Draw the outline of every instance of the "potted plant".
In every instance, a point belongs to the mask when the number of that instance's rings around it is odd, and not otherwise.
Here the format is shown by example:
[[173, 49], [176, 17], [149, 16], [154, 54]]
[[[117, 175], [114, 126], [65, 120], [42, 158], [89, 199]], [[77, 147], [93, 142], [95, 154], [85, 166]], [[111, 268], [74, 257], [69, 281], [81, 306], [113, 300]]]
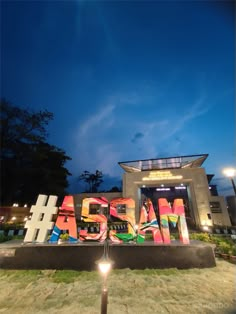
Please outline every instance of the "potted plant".
[[69, 238], [69, 234], [67, 233], [61, 233], [59, 239], [58, 244], [64, 243], [68, 242]]
[[219, 243], [219, 249], [221, 257], [225, 258], [226, 259], [230, 258], [229, 257], [229, 252], [231, 248], [230, 244], [224, 241], [223, 241]]
[[170, 237], [171, 241], [175, 241], [176, 240], [174, 235], [171, 234]]
[[229, 251], [229, 258], [231, 262], [236, 263], [236, 245], [233, 245]]

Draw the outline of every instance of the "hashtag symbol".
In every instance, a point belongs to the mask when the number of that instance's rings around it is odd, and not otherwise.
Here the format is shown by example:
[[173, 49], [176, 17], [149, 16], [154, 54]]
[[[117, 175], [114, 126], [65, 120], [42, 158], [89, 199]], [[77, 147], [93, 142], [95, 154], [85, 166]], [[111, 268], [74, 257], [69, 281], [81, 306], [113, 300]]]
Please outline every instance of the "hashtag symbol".
[[34, 241], [42, 243], [45, 242], [48, 234], [48, 231], [52, 229], [54, 224], [52, 221], [52, 216], [57, 213], [58, 209], [55, 205], [56, 205], [57, 200], [57, 196], [55, 196], [49, 195], [49, 200], [47, 195], [39, 195], [36, 204], [31, 207], [30, 213], [32, 213], [32, 215], [31, 219], [26, 222], [25, 227], [27, 230], [24, 240], [24, 242], [34, 242]]

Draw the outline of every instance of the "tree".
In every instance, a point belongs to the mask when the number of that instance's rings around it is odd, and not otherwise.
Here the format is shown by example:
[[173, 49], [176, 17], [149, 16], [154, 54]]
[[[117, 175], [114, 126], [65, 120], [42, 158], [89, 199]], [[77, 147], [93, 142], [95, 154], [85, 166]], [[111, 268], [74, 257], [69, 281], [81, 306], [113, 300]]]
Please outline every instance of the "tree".
[[95, 173], [90, 173], [89, 171], [85, 171], [79, 176], [79, 180], [83, 180], [84, 181], [88, 184], [89, 188], [87, 192], [97, 192], [98, 190], [98, 188], [103, 181], [103, 175], [101, 171], [97, 170], [96, 171]]
[[46, 141], [47, 136], [46, 127], [53, 118], [53, 114], [47, 111], [34, 112], [14, 106], [5, 100], [1, 100], [0, 105], [0, 127], [1, 149], [0, 155], [1, 167], [1, 204], [8, 205], [12, 205], [12, 203], [34, 203], [38, 194], [53, 194], [63, 198], [65, 194], [68, 186], [67, 177], [70, 174], [63, 164], [72, 159], [66, 155], [64, 151], [57, 147], [49, 144]]
[[106, 192], [121, 192], [121, 188], [117, 187], [118, 186], [114, 186], [109, 190]]

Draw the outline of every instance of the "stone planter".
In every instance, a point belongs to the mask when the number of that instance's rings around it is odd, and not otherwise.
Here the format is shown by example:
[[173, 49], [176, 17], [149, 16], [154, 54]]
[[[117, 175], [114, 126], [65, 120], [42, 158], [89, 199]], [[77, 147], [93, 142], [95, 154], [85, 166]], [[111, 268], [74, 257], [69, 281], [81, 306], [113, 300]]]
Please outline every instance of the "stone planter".
[[221, 253], [219, 251], [215, 251], [215, 253], [214, 251], [215, 257], [221, 257]]
[[221, 253], [220, 256], [224, 259], [228, 260], [229, 258], [229, 254], [225, 253]]
[[234, 263], [235, 265], [236, 263], [236, 256], [230, 255], [229, 258], [230, 262]]
[[58, 242], [58, 244], [65, 244], [69, 243], [68, 240], [63, 239], [59, 239]]

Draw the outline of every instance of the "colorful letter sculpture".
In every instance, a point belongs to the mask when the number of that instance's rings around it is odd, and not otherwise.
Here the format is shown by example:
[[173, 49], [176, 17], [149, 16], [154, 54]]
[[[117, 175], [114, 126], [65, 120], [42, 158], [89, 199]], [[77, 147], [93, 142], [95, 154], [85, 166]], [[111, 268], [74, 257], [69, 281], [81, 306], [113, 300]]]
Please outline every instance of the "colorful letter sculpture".
[[89, 226], [92, 224], [87, 224], [87, 228], [81, 229], [79, 235], [79, 239], [82, 241], [99, 241], [103, 242], [106, 239], [107, 235], [107, 218], [108, 204], [108, 200], [105, 198], [85, 198], [82, 203], [82, 211], [81, 215], [83, 219], [84, 222], [89, 222], [87, 223], [94, 222], [93, 226]]
[[175, 199], [174, 202], [173, 206], [174, 212], [175, 213], [178, 215], [178, 228], [180, 240], [183, 244], [189, 244], [189, 236], [188, 229], [186, 221], [184, 206], [183, 201], [182, 199]]
[[[24, 242], [33, 242], [35, 241], [41, 243], [45, 242], [48, 235], [49, 230], [52, 230], [54, 224], [52, 221], [52, 216], [57, 213], [58, 209], [55, 205], [57, 201], [57, 196], [49, 196], [49, 200], [47, 195], [39, 195], [36, 204], [31, 207], [30, 211], [32, 215], [31, 219], [26, 222], [25, 227], [27, 230], [24, 240]], [[47, 201], [48, 198], [48, 203]]]
[[69, 235], [69, 242], [74, 243], [78, 242], [77, 227], [75, 216], [73, 198], [72, 196], [65, 196], [64, 200], [60, 209], [59, 210], [58, 216], [51, 235], [49, 242], [52, 243], [58, 242], [60, 235], [63, 231], [68, 231]]
[[[113, 221], [114, 222], [112, 228], [110, 228], [109, 236], [112, 241], [118, 243], [134, 241], [136, 239], [135, 222], [135, 203], [133, 199], [129, 198], [115, 198], [117, 199], [113, 199], [110, 203], [110, 219], [111, 225]], [[122, 231], [125, 230], [122, 228], [126, 228], [126, 232]]]
[[153, 205], [150, 199], [147, 199], [144, 203], [141, 209], [140, 215], [139, 228], [139, 233], [140, 237], [137, 240], [137, 242], [144, 242], [145, 238], [145, 234], [148, 230], [152, 232], [153, 239], [155, 243], [163, 243], [162, 237], [161, 234], [154, 210]]
[[170, 239], [169, 222], [175, 227], [177, 223], [178, 224], [178, 228], [180, 239], [180, 241], [184, 244], [189, 244], [189, 237], [188, 232], [185, 215], [183, 200], [181, 199], [175, 199], [173, 205], [173, 209], [171, 208], [166, 199], [162, 198], [161, 197], [158, 201], [159, 208], [160, 220], [161, 230], [164, 242], [165, 243], [170, 243], [171, 241]]
[[[120, 198], [114, 199], [109, 203], [107, 199], [103, 197], [99, 198], [85, 198], [82, 203], [82, 208], [81, 215], [82, 219], [79, 225], [79, 236], [78, 232], [73, 199], [73, 196], [65, 196], [61, 207], [59, 210], [55, 205], [57, 201], [57, 197], [53, 196], [39, 195], [36, 204], [31, 207], [32, 218], [26, 222], [25, 227], [27, 230], [24, 242], [45, 242], [50, 231], [52, 231], [49, 241], [51, 243], [57, 243], [60, 237], [61, 233], [68, 232], [69, 236], [69, 242], [74, 243], [78, 242], [78, 235], [80, 241], [98, 241], [102, 242], [109, 237], [114, 243], [131, 242], [143, 243], [147, 232], [151, 232], [154, 243], [159, 244], [163, 243], [167, 244], [171, 243], [170, 236], [169, 222], [174, 227], [178, 226], [179, 237], [182, 244], [189, 244], [189, 236], [186, 222], [184, 206], [182, 199], [175, 199], [172, 208], [165, 198], [159, 198], [158, 204], [160, 219], [160, 229], [153, 205], [150, 199], [145, 200], [141, 209], [138, 229], [135, 228], [135, 203], [133, 199], [127, 198]], [[58, 213], [58, 215], [55, 224], [52, 221], [52, 215]]]

